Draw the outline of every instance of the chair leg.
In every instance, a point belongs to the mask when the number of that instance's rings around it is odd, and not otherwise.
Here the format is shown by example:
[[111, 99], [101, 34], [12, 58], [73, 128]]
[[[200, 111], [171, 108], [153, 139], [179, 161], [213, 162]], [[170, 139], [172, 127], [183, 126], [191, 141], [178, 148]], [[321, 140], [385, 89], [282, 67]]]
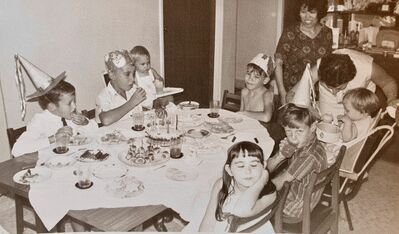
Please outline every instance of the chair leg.
[[16, 218], [16, 222], [17, 234], [22, 234], [24, 230], [23, 209], [23, 207], [21, 198], [17, 195], [15, 195], [15, 200]]
[[344, 207], [347, 220], [348, 224], [350, 230], [353, 231], [353, 229], [354, 231], [352, 222], [351, 218], [351, 214], [350, 213], [348, 204], [345, 198], [343, 199], [342, 200]]

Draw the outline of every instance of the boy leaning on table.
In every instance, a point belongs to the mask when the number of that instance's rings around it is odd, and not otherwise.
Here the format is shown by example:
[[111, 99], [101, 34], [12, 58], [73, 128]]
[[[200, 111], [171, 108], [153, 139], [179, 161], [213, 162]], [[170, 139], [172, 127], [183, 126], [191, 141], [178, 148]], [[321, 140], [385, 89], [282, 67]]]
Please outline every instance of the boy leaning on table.
[[121, 120], [129, 118], [133, 111], [142, 109], [141, 104], [146, 98], [145, 90], [136, 86], [134, 78], [135, 68], [134, 63], [127, 50], [116, 50], [105, 55], [105, 66], [110, 78], [110, 82], [108, 84], [98, 95], [96, 99], [96, 121], [106, 126]]
[[64, 80], [66, 78], [65, 71], [54, 79], [34, 65], [20, 55], [15, 56], [17, 71], [18, 83], [23, 105], [22, 110], [23, 118], [25, 114], [25, 107], [24, 84], [22, 74], [22, 68], [28, 76], [37, 90], [36, 92], [26, 97], [28, 101], [37, 101], [43, 110], [41, 113], [35, 114], [27, 126], [26, 130], [17, 140], [13, 147], [12, 152], [12, 156], [20, 156], [27, 153], [31, 153], [50, 146], [58, 140], [64, 138], [72, 136], [74, 132], [81, 131], [89, 131], [98, 127], [94, 121], [90, 121], [82, 115], [76, 112], [76, 104], [75, 87]]

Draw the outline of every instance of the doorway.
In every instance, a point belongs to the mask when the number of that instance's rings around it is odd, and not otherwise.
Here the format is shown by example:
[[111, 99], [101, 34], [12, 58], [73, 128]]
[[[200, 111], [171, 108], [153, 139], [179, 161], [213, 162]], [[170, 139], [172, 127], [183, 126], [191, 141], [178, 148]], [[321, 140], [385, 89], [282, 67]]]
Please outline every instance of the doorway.
[[180, 87], [184, 88], [184, 92], [174, 96], [176, 103], [186, 100], [193, 100], [199, 102], [201, 106], [208, 106], [211, 97], [213, 93], [213, 75], [215, 20], [215, 0], [163, 0], [164, 41], [164, 58], [166, 87]]

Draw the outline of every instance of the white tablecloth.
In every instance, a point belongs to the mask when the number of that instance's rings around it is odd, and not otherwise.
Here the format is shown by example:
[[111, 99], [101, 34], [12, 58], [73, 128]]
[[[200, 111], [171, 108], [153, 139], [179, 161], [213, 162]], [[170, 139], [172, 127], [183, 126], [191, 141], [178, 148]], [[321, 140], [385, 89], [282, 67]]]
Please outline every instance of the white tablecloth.
[[[173, 209], [180, 214], [183, 219], [190, 221], [194, 216], [192, 209], [198, 194], [203, 194], [210, 190], [215, 180], [221, 176], [226, 156], [226, 150], [233, 144], [231, 140], [232, 136], [227, 139], [221, 139], [219, 134], [210, 134], [212, 135], [199, 141], [187, 140], [183, 145], [183, 153], [193, 150], [199, 145], [208, 145], [217, 144], [219, 147], [207, 152], [203, 150], [198, 152], [198, 158], [203, 161], [196, 167], [183, 158], [179, 159], [171, 159], [167, 162], [165, 167], [156, 166], [148, 168], [129, 167], [128, 174], [134, 176], [143, 183], [145, 188], [143, 193], [135, 197], [129, 198], [115, 198], [105, 192], [105, 187], [108, 181], [92, 176], [93, 185], [90, 189], [81, 190], [76, 188], [77, 177], [72, 174], [80, 164], [89, 164], [89, 163], [77, 162], [72, 166], [60, 169], [52, 169], [52, 177], [47, 181], [36, 184], [32, 184], [29, 193], [29, 201], [48, 230], [55, 226], [69, 210], [83, 210], [97, 208], [108, 208], [141, 206], [162, 204]], [[83, 146], [70, 147], [70, 152], [74, 152], [81, 148], [98, 148], [110, 153], [110, 157], [102, 162], [90, 163], [91, 167], [95, 168], [98, 164], [115, 162], [123, 164], [118, 158], [118, 153], [128, 148], [127, 144], [110, 146], [101, 144], [98, 138], [114, 129], [121, 129], [123, 134], [128, 137], [144, 136], [145, 132], [135, 132], [130, 129], [132, 123], [126, 122], [118, 122], [116, 124], [98, 129], [92, 136], [93, 140], [89, 145]], [[269, 157], [275, 142], [270, 138], [266, 129], [256, 120], [224, 110], [220, 110], [221, 117], [232, 116], [242, 116], [243, 121], [232, 125], [236, 133], [248, 133], [255, 134], [262, 143], [266, 160]], [[180, 167], [199, 172], [199, 176], [194, 180], [188, 181], [175, 181], [168, 179], [165, 175], [166, 170], [171, 167]], [[50, 148], [39, 152], [38, 166], [49, 158], [55, 155]], [[207, 109], [199, 109], [194, 111], [200, 113], [205, 121], [210, 120], [206, 118]], [[203, 128], [201, 124], [198, 128]]]

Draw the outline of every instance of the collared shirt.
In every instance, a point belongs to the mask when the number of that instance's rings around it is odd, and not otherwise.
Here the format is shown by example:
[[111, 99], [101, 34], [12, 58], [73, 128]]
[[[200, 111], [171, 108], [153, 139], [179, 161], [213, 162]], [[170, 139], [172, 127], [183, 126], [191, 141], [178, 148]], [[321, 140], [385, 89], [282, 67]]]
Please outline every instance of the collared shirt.
[[[60, 116], [55, 115], [48, 111], [49, 110], [44, 110], [43, 112], [35, 114], [27, 126], [27, 130], [19, 137], [13, 147], [12, 152], [12, 156], [20, 156], [27, 153], [32, 153], [50, 146], [49, 137], [56, 134], [57, 130], [63, 127], [63, 123]], [[75, 134], [77, 131], [87, 133], [98, 128], [98, 124], [93, 121], [89, 121], [89, 124], [82, 126], [74, 124], [71, 120], [66, 120], [67, 125], [71, 127]]]
[[[319, 84], [319, 90], [320, 100], [319, 104], [321, 114], [332, 114], [336, 120], [336, 116], [344, 114], [344, 108], [342, 102], [343, 97], [346, 92], [351, 89], [363, 87], [375, 92], [376, 86], [371, 80], [373, 58], [370, 56], [360, 52], [348, 49], [340, 49], [333, 52], [335, 54], [345, 54], [349, 55], [354, 64], [356, 68], [356, 74], [353, 80], [350, 81], [344, 90], [339, 91], [336, 95], [332, 94], [327, 88]], [[318, 60], [317, 66], [319, 66], [321, 60]]]
[[[325, 152], [321, 142], [318, 141], [315, 136], [311, 140], [308, 145], [298, 149], [290, 155], [283, 155], [284, 157], [289, 158], [289, 166], [287, 170], [289, 174], [293, 176], [294, 180], [292, 181], [289, 193], [287, 197], [284, 209], [284, 214], [291, 217], [301, 217], [303, 209], [303, 198], [305, 194], [306, 189], [310, 181], [312, 171], [313, 172], [319, 172], [327, 168], [327, 160]], [[311, 209], [313, 209], [317, 204], [320, 198], [322, 190], [312, 195], [311, 204]], [[281, 150], [281, 152], [293, 152], [290, 150], [286, 150], [288, 151]], [[288, 145], [287, 147], [292, 147]]]
[[[99, 93], [96, 99], [96, 120], [99, 124], [101, 122], [99, 118], [99, 114], [103, 111], [108, 111], [119, 107], [126, 103], [133, 95], [136, 90], [137, 90], [137, 86], [134, 85], [129, 91], [126, 91], [126, 95], [127, 99], [126, 99], [119, 94], [117, 92], [111, 84], [111, 82], [109, 82], [107, 86]], [[139, 104], [133, 109], [129, 112], [123, 117], [120, 119], [122, 120], [126, 119], [131, 118], [132, 114], [135, 110], [137, 110], [141, 109], [141, 104]]]

